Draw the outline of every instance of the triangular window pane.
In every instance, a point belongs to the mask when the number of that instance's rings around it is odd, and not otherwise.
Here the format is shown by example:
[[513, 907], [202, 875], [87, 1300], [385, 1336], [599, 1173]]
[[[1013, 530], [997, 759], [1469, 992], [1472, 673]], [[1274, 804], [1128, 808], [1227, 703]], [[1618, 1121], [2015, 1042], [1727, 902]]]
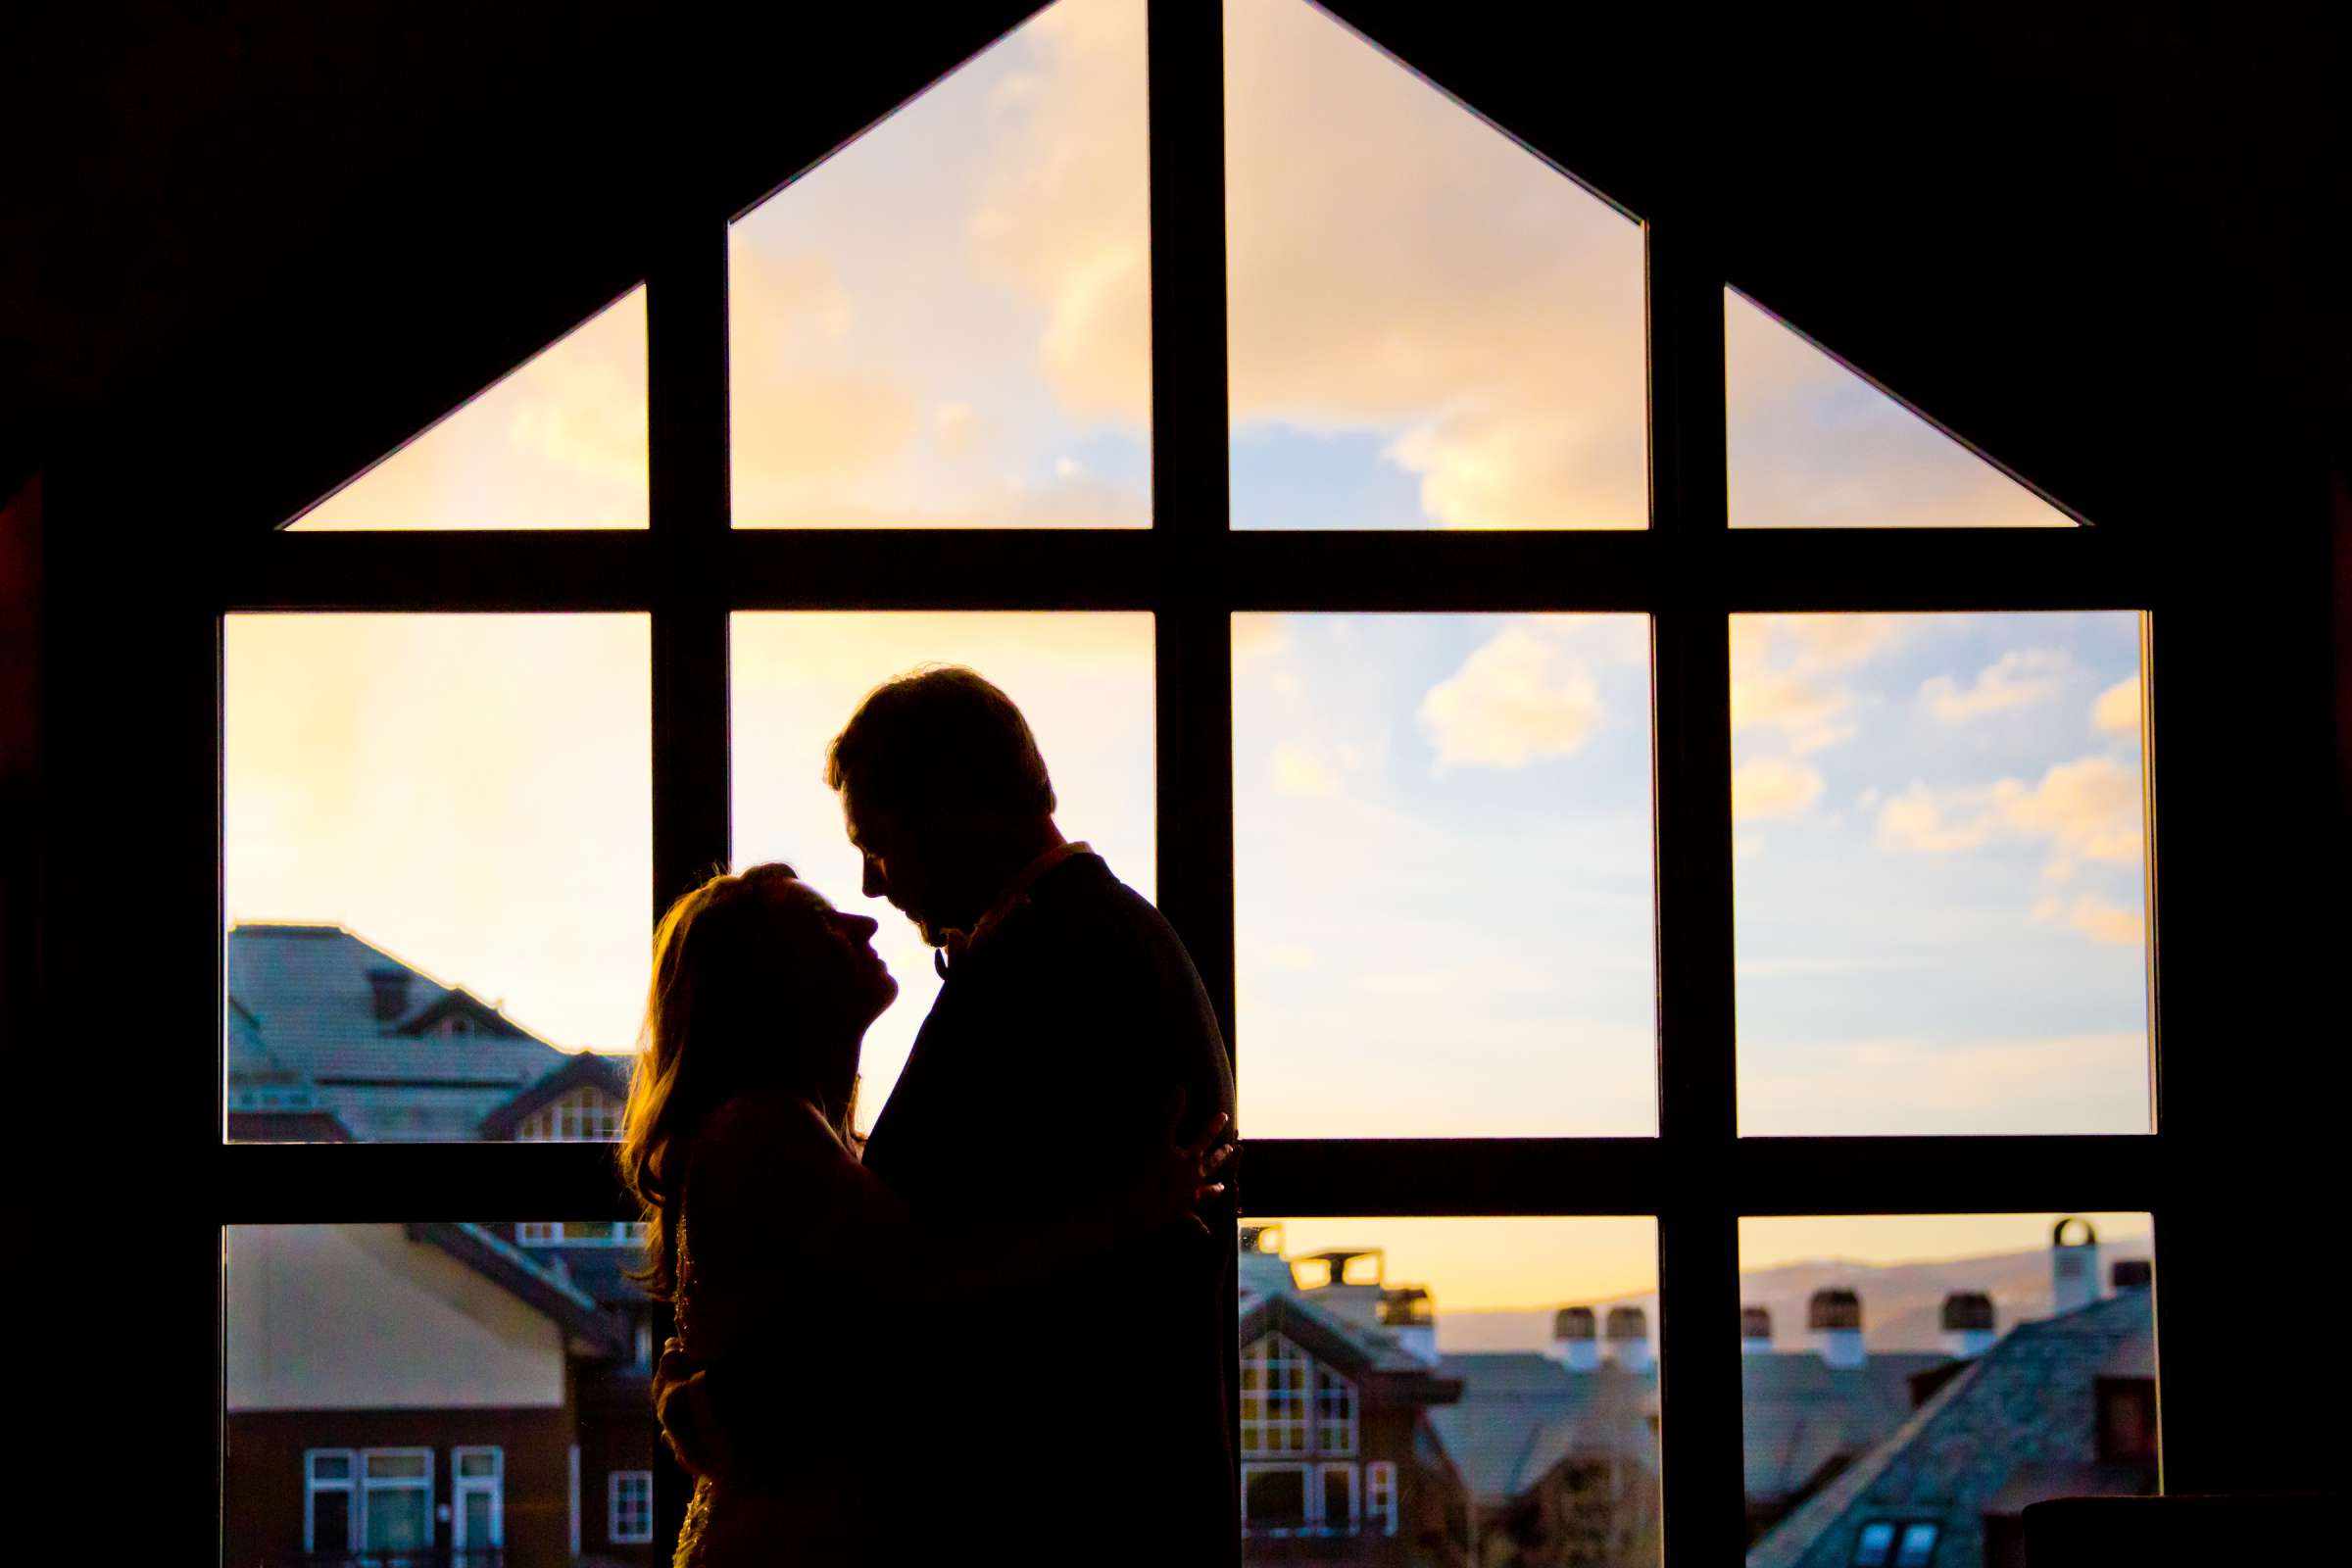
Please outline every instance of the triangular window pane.
[[1305, 0], [1226, 0], [1224, 26], [1233, 524], [1245, 528], [1638, 528], [1647, 521], [1643, 243], [1639, 225]]
[[1726, 288], [1726, 334], [1729, 519], [1733, 526], [1812, 527], [1925, 526], [2075, 526], [2074, 520], [1741, 295]]
[[413, 438], [288, 525], [297, 530], [642, 528], [648, 523], [646, 293], [641, 284]]
[[736, 221], [729, 236], [733, 514], [737, 526], [1141, 526], [1150, 523], [1151, 461], [1149, 164], [1145, 0], [1061, 0]]

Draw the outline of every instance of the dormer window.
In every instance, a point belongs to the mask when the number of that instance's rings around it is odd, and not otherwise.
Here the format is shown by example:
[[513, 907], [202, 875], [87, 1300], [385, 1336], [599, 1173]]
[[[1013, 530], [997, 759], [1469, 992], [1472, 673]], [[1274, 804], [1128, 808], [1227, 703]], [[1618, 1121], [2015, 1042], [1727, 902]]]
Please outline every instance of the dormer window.
[[516, 1141], [558, 1142], [615, 1141], [619, 1133], [621, 1102], [612, 1096], [591, 1087], [576, 1087], [524, 1118], [515, 1130]]

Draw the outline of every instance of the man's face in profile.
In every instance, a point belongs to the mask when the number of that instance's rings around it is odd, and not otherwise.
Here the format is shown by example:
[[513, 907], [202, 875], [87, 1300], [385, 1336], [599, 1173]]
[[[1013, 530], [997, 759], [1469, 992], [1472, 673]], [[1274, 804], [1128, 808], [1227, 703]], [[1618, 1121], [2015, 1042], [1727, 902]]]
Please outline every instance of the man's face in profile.
[[921, 836], [897, 814], [870, 805], [861, 810], [846, 787], [841, 793], [847, 835], [862, 859], [861, 891], [867, 898], [882, 897], [915, 923], [928, 946], [939, 947], [946, 943], [945, 924], [937, 907], [931, 873], [931, 857], [925, 854]]

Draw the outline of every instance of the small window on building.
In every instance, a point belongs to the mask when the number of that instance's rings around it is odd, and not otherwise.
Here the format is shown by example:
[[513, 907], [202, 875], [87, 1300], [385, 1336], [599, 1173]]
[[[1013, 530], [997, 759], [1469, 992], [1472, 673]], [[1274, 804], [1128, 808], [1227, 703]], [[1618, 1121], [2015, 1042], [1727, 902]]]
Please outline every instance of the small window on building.
[[1305, 1453], [1309, 1445], [1308, 1401], [1314, 1363], [1303, 1351], [1279, 1335], [1270, 1335], [1250, 1345], [1243, 1356], [1241, 1433], [1243, 1453]]
[[1366, 1467], [1366, 1519], [1379, 1527], [1384, 1535], [1394, 1537], [1397, 1532], [1397, 1505], [1396, 1468], [1393, 1461], [1374, 1461]]
[[356, 1503], [355, 1479], [357, 1460], [353, 1450], [308, 1450], [305, 1456], [306, 1478], [304, 1551], [320, 1554], [349, 1552], [355, 1545]]
[[564, 1239], [564, 1222], [520, 1222], [517, 1227], [516, 1240], [520, 1246], [551, 1246], [561, 1244]]
[[572, 1089], [525, 1118], [516, 1128], [515, 1140], [548, 1142], [615, 1141], [618, 1136], [621, 1105], [613, 1097], [593, 1088], [584, 1087]]
[[455, 1501], [453, 1545], [461, 1552], [503, 1547], [503, 1450], [496, 1446], [455, 1447], [452, 1454], [453, 1489]]
[[1243, 1526], [1245, 1534], [1291, 1535], [1305, 1531], [1310, 1525], [1308, 1468], [1301, 1464], [1246, 1464], [1242, 1467]]
[[2097, 1381], [2099, 1458], [2106, 1462], [2155, 1462], [2158, 1454], [2155, 1385], [2152, 1379], [2102, 1378]]
[[653, 1539], [653, 1480], [651, 1470], [614, 1471], [609, 1475], [609, 1538], [614, 1544], [647, 1544]]
[[1320, 1466], [1320, 1507], [1319, 1520], [1323, 1533], [1334, 1535], [1355, 1535], [1360, 1527], [1357, 1467], [1351, 1463], [1327, 1464]]
[[1932, 1521], [1906, 1524], [1902, 1529], [1893, 1568], [1931, 1568], [1940, 1531], [1940, 1525]]
[[1886, 1568], [1891, 1558], [1897, 1529], [1891, 1522], [1874, 1521], [1865, 1524], [1859, 1534], [1852, 1561], [1854, 1568]]
[[1316, 1450], [1327, 1455], [1352, 1455], [1357, 1449], [1357, 1411], [1356, 1391], [1350, 1382], [1326, 1368], [1318, 1366], [1315, 1373], [1316, 1404]]
[[364, 1551], [388, 1552], [419, 1550], [433, 1546], [433, 1510], [432, 1450], [428, 1448], [370, 1449], [362, 1453], [361, 1532]]

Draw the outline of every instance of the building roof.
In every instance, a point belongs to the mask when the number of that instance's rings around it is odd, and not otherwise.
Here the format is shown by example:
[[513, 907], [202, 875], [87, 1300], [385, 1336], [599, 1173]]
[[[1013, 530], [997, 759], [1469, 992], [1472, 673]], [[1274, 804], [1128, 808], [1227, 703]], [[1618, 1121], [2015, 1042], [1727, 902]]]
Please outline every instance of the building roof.
[[2096, 1382], [2109, 1366], [2135, 1366], [2152, 1353], [2154, 1327], [2148, 1291], [2134, 1288], [2072, 1312], [2020, 1325], [1953, 1378], [1880, 1446], [1860, 1458], [1763, 1537], [1747, 1554], [1748, 1568], [1841, 1568], [1851, 1561], [1859, 1529], [1873, 1518], [1941, 1522], [1938, 1562], [1976, 1562], [1983, 1557], [1983, 1515], [2090, 1485], [2112, 1492], [2149, 1491], [2155, 1478], [2147, 1467], [2103, 1464], [2098, 1459]]
[[568, 1349], [598, 1357], [624, 1355], [632, 1347], [629, 1323], [568, 1278], [481, 1225], [469, 1223], [413, 1223], [404, 1228], [409, 1239], [437, 1247], [552, 1318], [565, 1330]]
[[612, 1055], [591, 1052], [573, 1054], [490, 1113], [481, 1123], [478, 1136], [488, 1140], [513, 1139], [520, 1122], [575, 1088], [590, 1087], [617, 1100], [624, 1100], [628, 1092], [627, 1069]]
[[1915, 1375], [1948, 1366], [1952, 1357], [1942, 1352], [1879, 1352], [1852, 1368], [1832, 1367], [1812, 1350], [1741, 1355], [1740, 1359], [1745, 1493], [1753, 1500], [1786, 1498], [1814, 1483], [1828, 1464], [1859, 1453], [1893, 1433], [1912, 1412], [1911, 1381]]
[[1479, 1506], [1497, 1504], [1526, 1494], [1562, 1460], [1582, 1454], [1612, 1454], [1647, 1466], [1655, 1463], [1656, 1446], [1650, 1423], [1657, 1407], [1654, 1372], [1633, 1372], [1611, 1362], [1583, 1373], [1534, 1352], [1490, 1352], [1444, 1356], [1440, 1372], [1462, 1383], [1460, 1399], [1430, 1411], [1431, 1424]]
[[[228, 941], [229, 1093], [232, 1109], [325, 1109], [356, 1137], [372, 1140], [474, 1140], [486, 1117], [574, 1057], [531, 1034], [463, 988], [449, 988], [338, 925], [246, 923], [231, 928]], [[378, 1017], [371, 972], [392, 975], [403, 997], [393, 1016]], [[453, 1036], [420, 1032], [437, 1020], [460, 1017], [469, 1032]]]

